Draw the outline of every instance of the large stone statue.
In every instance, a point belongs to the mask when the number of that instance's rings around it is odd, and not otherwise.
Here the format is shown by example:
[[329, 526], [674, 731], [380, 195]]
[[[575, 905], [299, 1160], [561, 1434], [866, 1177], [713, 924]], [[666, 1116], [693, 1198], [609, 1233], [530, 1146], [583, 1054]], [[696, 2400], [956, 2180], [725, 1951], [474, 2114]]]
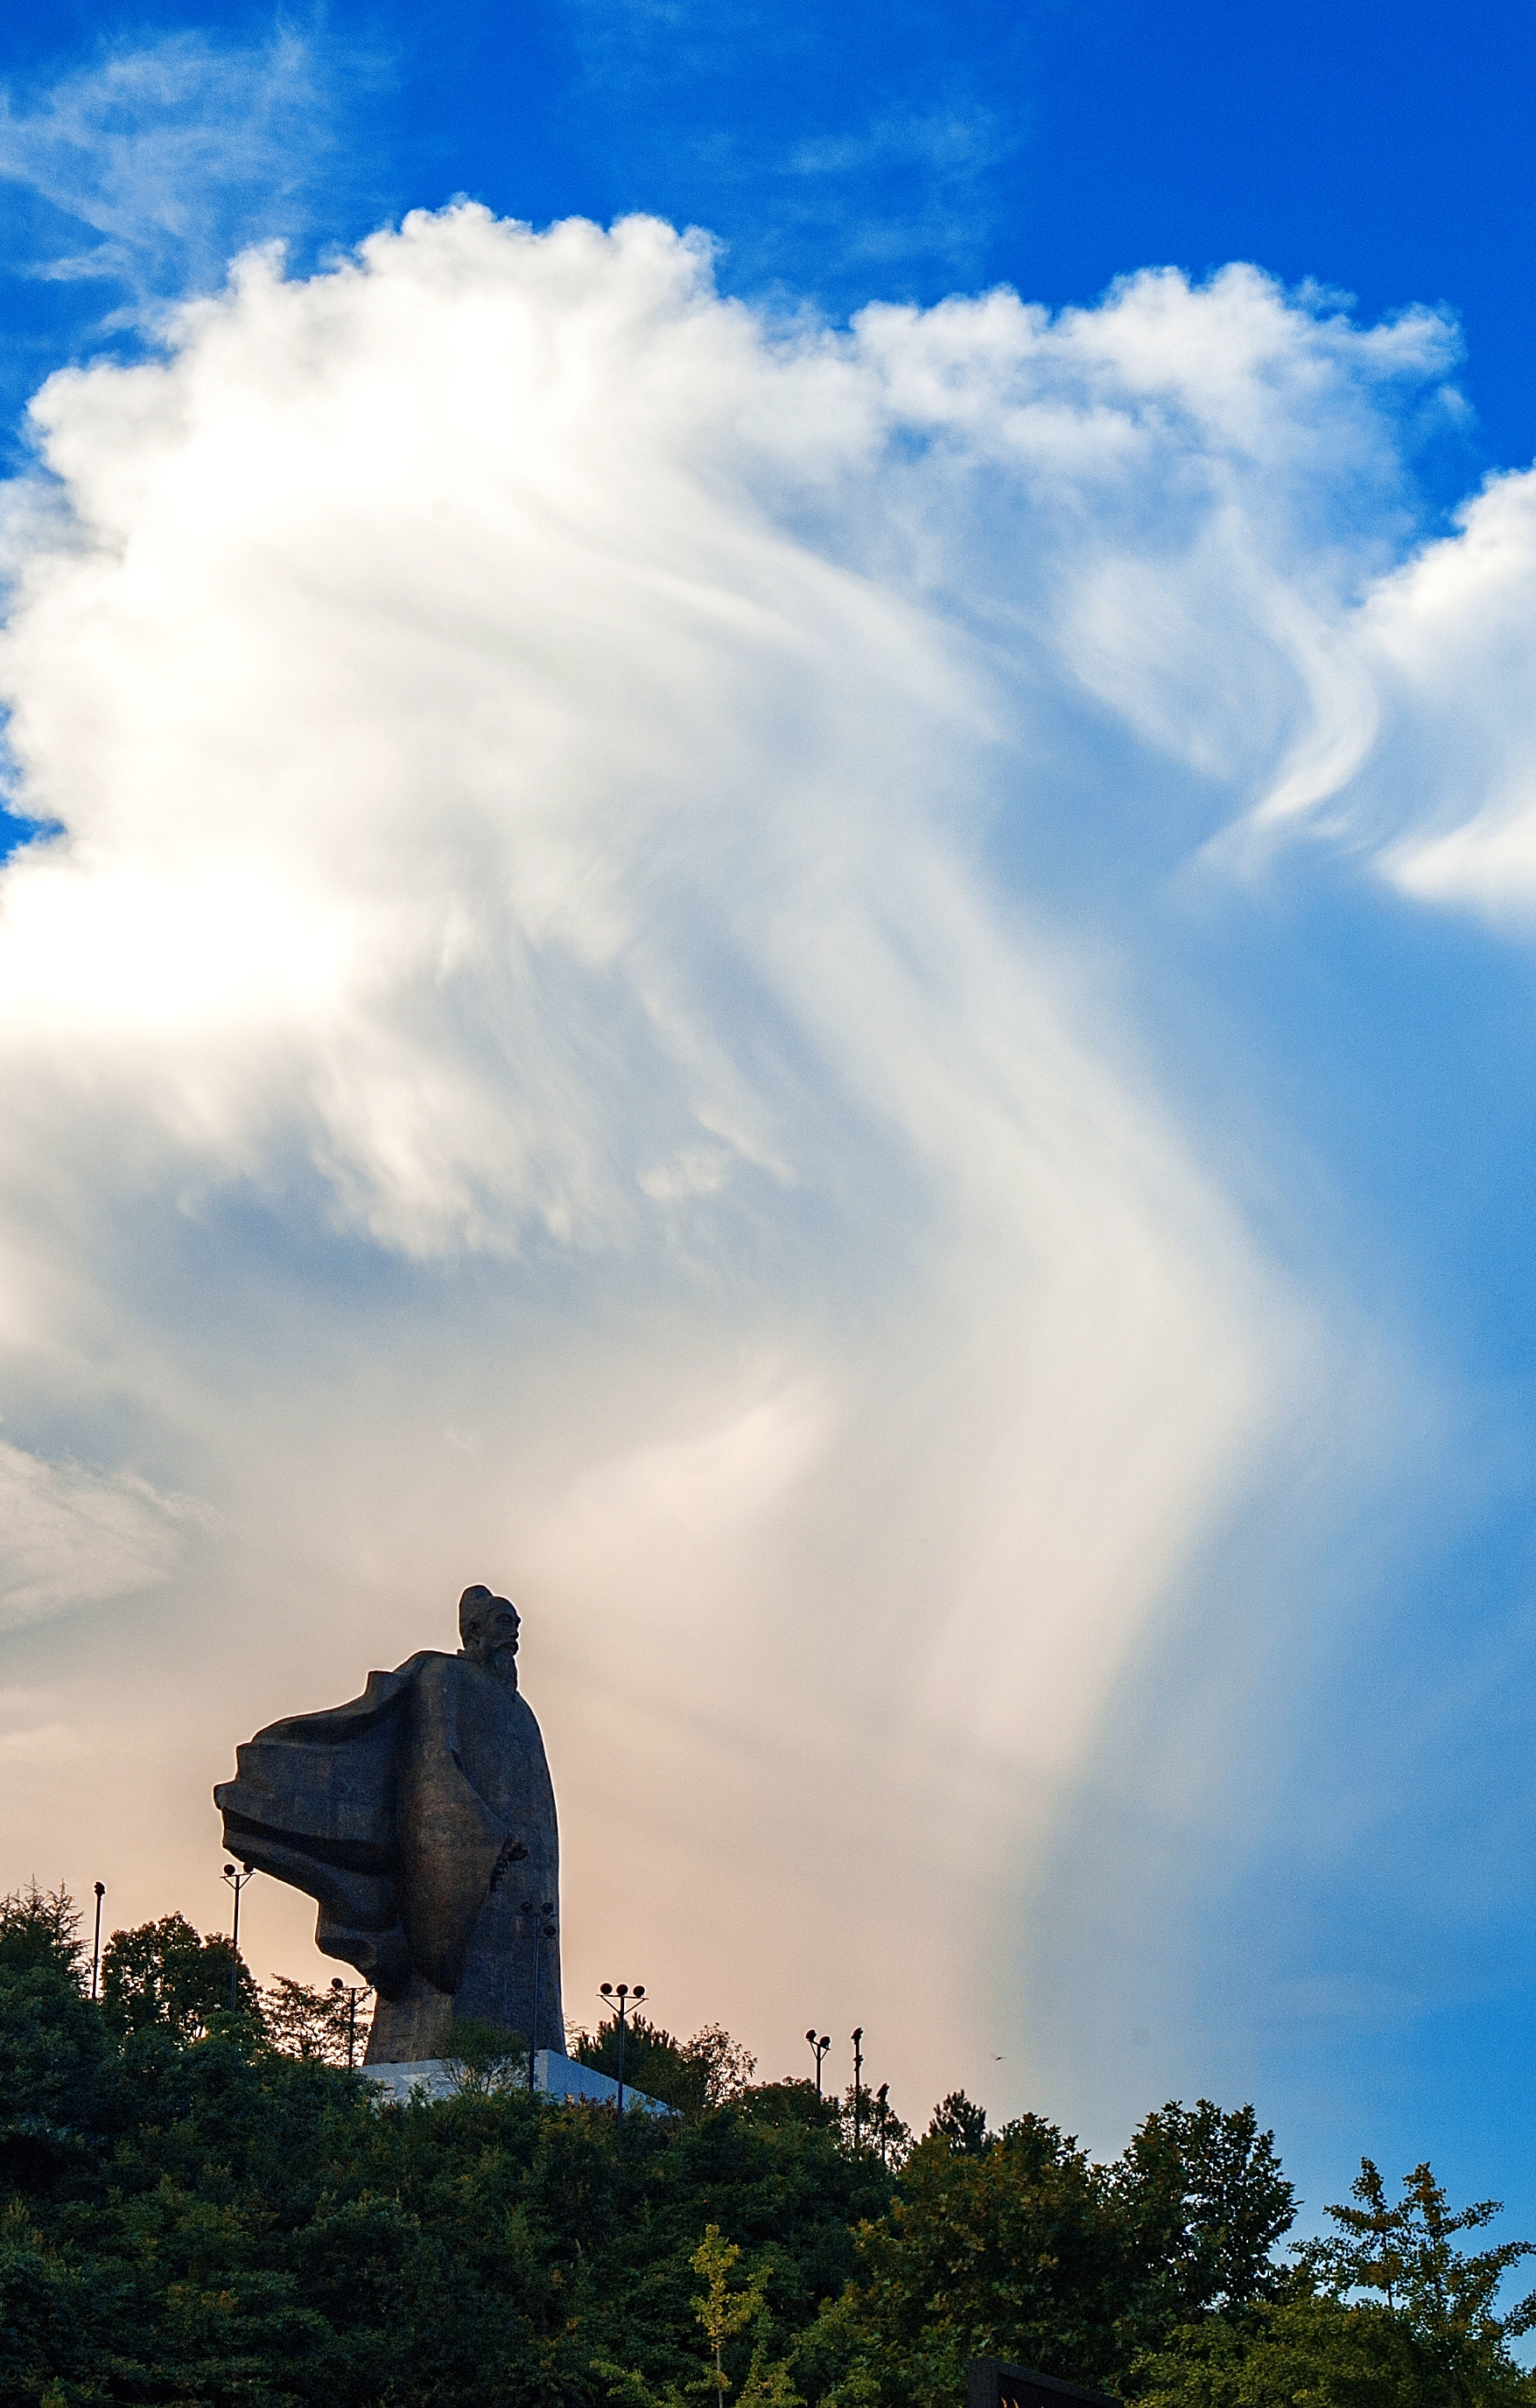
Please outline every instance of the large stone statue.
[[335, 1709], [273, 1724], [237, 1751], [237, 1778], [215, 1788], [229, 1854], [318, 1899], [318, 1947], [355, 1967], [378, 1991], [367, 2063], [417, 2062], [444, 2055], [452, 2016], [481, 2018], [564, 2056], [558, 1931], [558, 1842], [553, 1795], [538, 1723], [517, 1689], [518, 1612], [510, 1601], [474, 1585], [460, 1598], [458, 1655], [423, 1651], [393, 1672], [371, 1672], [363, 1697]]

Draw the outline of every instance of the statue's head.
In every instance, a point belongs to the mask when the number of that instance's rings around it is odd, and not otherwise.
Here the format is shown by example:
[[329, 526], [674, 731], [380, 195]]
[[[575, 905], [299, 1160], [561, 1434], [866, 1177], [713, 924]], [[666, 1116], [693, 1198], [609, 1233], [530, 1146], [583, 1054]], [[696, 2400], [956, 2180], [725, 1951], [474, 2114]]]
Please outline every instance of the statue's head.
[[516, 1656], [519, 1642], [520, 1617], [513, 1602], [477, 1584], [464, 1590], [459, 1605], [460, 1654], [481, 1664], [508, 1688], [517, 1689]]

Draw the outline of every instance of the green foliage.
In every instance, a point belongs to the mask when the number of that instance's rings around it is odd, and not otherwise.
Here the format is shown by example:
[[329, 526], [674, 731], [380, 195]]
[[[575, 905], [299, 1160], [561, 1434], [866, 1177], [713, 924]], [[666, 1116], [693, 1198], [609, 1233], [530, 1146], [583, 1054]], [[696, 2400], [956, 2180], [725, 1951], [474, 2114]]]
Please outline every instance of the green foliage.
[[739, 2245], [725, 2242], [717, 2225], [711, 2223], [688, 2262], [707, 2286], [691, 2302], [713, 2360], [706, 2375], [681, 2387], [674, 2381], [662, 2395], [653, 2391], [639, 2372], [602, 2359], [594, 2361], [593, 2372], [607, 2383], [610, 2398], [632, 2403], [630, 2408], [682, 2408], [691, 2393], [713, 2394], [717, 2408], [722, 2408], [733, 2383], [725, 2369], [725, 2347], [750, 2327], [757, 2336], [738, 2395], [737, 2408], [805, 2408], [805, 2402], [792, 2387], [787, 2362], [768, 2356], [767, 2290], [771, 2269], [766, 2261], [735, 2290], [730, 2280], [742, 2253]]
[[46, 2195], [71, 2165], [86, 2158], [109, 2111], [112, 2063], [100, 2016], [83, 1996], [81, 1956], [73, 1912], [62, 1892], [46, 1896], [35, 1885], [0, 1901], [0, 2193], [14, 2187], [36, 2197]]
[[772, 2100], [759, 2116], [751, 2099], [673, 2125], [532, 2097], [518, 2089], [385, 2107], [360, 2076], [272, 2048], [256, 2016], [189, 2016], [167, 1983], [153, 1992], [172, 2012], [136, 2019], [93, 2010], [72, 1973], [56, 1962], [4, 1973], [5, 2101], [42, 2109], [30, 2141], [0, 2171], [0, 2401], [122, 2401], [392, 2408], [594, 2408], [604, 2395], [592, 2360], [621, 2364], [657, 2396], [702, 2381], [711, 2362], [691, 2305], [701, 2287], [693, 2261], [708, 2221], [735, 2235], [750, 2279], [771, 2268], [769, 2326], [726, 2344], [726, 2372], [758, 2408], [792, 2408], [780, 2365], [786, 2344], [854, 2272], [854, 2229], [889, 2200], [878, 2169], [850, 2163], [835, 2130]]
[[[622, 2070], [625, 2085], [690, 2114], [725, 2105], [748, 2086], [756, 2062], [720, 2025], [707, 2026], [685, 2043], [639, 2014], [627, 2017]], [[596, 2033], [576, 2032], [570, 2051], [577, 2059], [617, 2079], [620, 2071], [618, 2017], [601, 2022]]]
[[17, 1972], [51, 1967], [81, 1979], [86, 1953], [79, 1935], [80, 1919], [63, 1888], [48, 1894], [40, 1890], [35, 1879], [24, 1888], [0, 1898], [0, 1971]]
[[1274, 2294], [1283, 2279], [1271, 2253], [1294, 2221], [1297, 2200], [1278, 2161], [1272, 2132], [1260, 2133], [1251, 2106], [1227, 2114], [1203, 2099], [1192, 2110], [1174, 2100], [1145, 2117], [1112, 2173], [1116, 2199], [1127, 2224], [1141, 2280], [1130, 2319], [1148, 2336], [1221, 2308], [1241, 2307]]
[[1536, 2292], [1501, 2318], [1494, 2314], [1495, 2294], [1507, 2269], [1536, 2253], [1536, 2243], [1511, 2241], [1482, 2252], [1464, 2253], [1455, 2244], [1457, 2233], [1484, 2228], [1501, 2212], [1501, 2202], [1487, 2200], [1453, 2214], [1427, 2162], [1404, 2179], [1402, 2200], [1391, 2204], [1377, 2167], [1366, 2157], [1350, 2193], [1358, 2205], [1331, 2205], [1327, 2212], [1342, 2231], [1303, 2245], [1298, 2256], [1313, 2282], [1338, 2299], [1358, 2290], [1380, 2292], [1388, 2307], [1402, 2310], [1416, 2329], [1432, 2336], [1461, 2336], [1502, 2342], [1536, 2324]]
[[1500, 2212], [1500, 2202], [1486, 2200], [1453, 2214], [1427, 2162], [1404, 2178], [1400, 2200], [1390, 2202], [1376, 2165], [1367, 2157], [1351, 2189], [1354, 2205], [1337, 2204], [1327, 2210], [1340, 2231], [1305, 2244], [1297, 2253], [1302, 2274], [1313, 2286], [1341, 2302], [1358, 2292], [1374, 2293], [1410, 2333], [1444, 2402], [1478, 2398], [1500, 2387], [1514, 2372], [1507, 2343], [1536, 2324], [1536, 2293], [1529, 2294], [1501, 2315], [1497, 2311], [1497, 2293], [1507, 2271], [1536, 2252], [1532, 2243], [1514, 2240], [1475, 2253], [1458, 2248], [1457, 2235], [1484, 2228]]
[[725, 2344], [764, 2316], [768, 2269], [765, 2264], [738, 2290], [732, 2291], [729, 2279], [741, 2255], [739, 2245], [725, 2242], [717, 2225], [711, 2224], [690, 2261], [693, 2271], [706, 2282], [706, 2291], [693, 2300], [694, 2308], [713, 2357], [710, 2383], [722, 2408], [731, 2384], [724, 2370]]
[[967, 2362], [972, 2356], [995, 2356], [1106, 2387], [1117, 2367], [1116, 2327], [1125, 2304], [1128, 2255], [1112, 2184], [1076, 2143], [1045, 2119], [1026, 2114], [990, 2137], [957, 2093], [905, 2162], [890, 2215], [860, 2235], [863, 2279], [814, 2345], [841, 2368], [837, 2384], [847, 2396], [909, 2408], [952, 2408], [965, 2397]]
[[271, 2045], [288, 2055], [344, 2067], [350, 2063], [350, 2050], [360, 2066], [366, 2051], [370, 2017], [361, 1999], [357, 2002], [354, 2028], [350, 1993], [337, 1982], [324, 1991], [280, 1975], [259, 1992], [259, 2013]]
[[856, 2097], [851, 2085], [834, 2106], [847, 2145], [867, 2149], [878, 2156], [883, 2164], [898, 2169], [905, 2161], [912, 2141], [910, 2128], [890, 2105], [886, 2085], [874, 2091], [861, 2085]]
[[460, 2095], [489, 2095], [526, 2082], [527, 2054], [523, 2036], [479, 2018], [453, 2018], [444, 2062]]
[[136, 1928], [114, 1932], [102, 1955], [101, 1995], [105, 2014], [130, 2033], [159, 2026], [184, 2040], [201, 2036], [212, 2029], [216, 2017], [233, 2012], [259, 2018], [260, 2000], [256, 1985], [226, 1936], [215, 1933], [201, 1938], [179, 1912]]
[[1367, 2158], [1351, 2191], [1355, 2203], [1329, 2207], [1337, 2232], [1299, 2245], [1288, 2285], [1270, 2270], [1262, 2274], [1246, 2313], [1232, 2310], [1181, 2328], [1139, 2361], [1134, 2379], [1140, 2408], [1290, 2408], [1300, 2401], [1320, 2408], [1532, 2408], [1536, 2383], [1510, 2356], [1508, 2342], [1536, 2322], [1536, 2297], [1529, 2297], [1500, 2315], [1495, 2300], [1505, 2272], [1536, 2249], [1523, 2241], [1465, 2253], [1456, 2236], [1486, 2226], [1500, 2210], [1492, 2200], [1452, 2213], [1427, 2163], [1405, 2178], [1401, 2200], [1390, 2202], [1378, 2169]]
[[696, 2033], [683, 2048], [682, 2054], [689, 2068], [703, 2071], [703, 2107], [716, 2109], [739, 2097], [750, 2086], [757, 2060], [719, 2024], [710, 2024]]
[[1403, 2322], [1386, 2310], [1345, 2306], [1330, 2299], [1303, 2294], [1176, 2329], [1162, 2350], [1146, 2355], [1134, 2370], [1133, 2387], [1138, 2408], [1444, 2408], [1441, 2397], [1424, 2386], [1425, 2371]]
[[[969, 2357], [992, 2353], [1121, 2391], [1142, 2408], [1536, 2408], [1536, 2387], [1508, 2352], [1533, 2304], [1500, 2312], [1498, 2284], [1524, 2248], [1463, 2249], [1492, 2203], [1453, 2214], [1425, 2168], [1392, 2203], [1368, 2166], [1331, 2241], [1307, 2244], [1283, 2277], [1271, 2252], [1291, 2214], [1290, 2187], [1250, 2112], [1173, 2102], [1144, 2120], [1121, 2160], [1099, 2166], [1053, 2124], [1026, 2115], [998, 2131], [957, 2092], [897, 2171], [804, 2081], [754, 2086], [717, 2046], [715, 2080], [732, 2095], [675, 2119], [629, 2118], [478, 2080], [444, 2102], [393, 2105], [311, 2044], [327, 2000], [295, 1984], [291, 2023], [223, 2009], [230, 1959], [175, 1917], [114, 1939], [111, 2004], [88, 2000], [70, 1902], [34, 1891], [0, 1903], [0, 2401], [50, 2408], [601, 2408], [607, 2398], [659, 2408], [957, 2408]], [[695, 2073], [702, 2056], [658, 2036]], [[484, 2064], [511, 2054], [494, 2031]]]
[[948, 2095], [935, 2111], [926, 2137], [943, 2141], [955, 2154], [978, 2157], [985, 2154], [997, 2136], [988, 2132], [986, 2109], [970, 2101], [964, 2092], [955, 2092]]

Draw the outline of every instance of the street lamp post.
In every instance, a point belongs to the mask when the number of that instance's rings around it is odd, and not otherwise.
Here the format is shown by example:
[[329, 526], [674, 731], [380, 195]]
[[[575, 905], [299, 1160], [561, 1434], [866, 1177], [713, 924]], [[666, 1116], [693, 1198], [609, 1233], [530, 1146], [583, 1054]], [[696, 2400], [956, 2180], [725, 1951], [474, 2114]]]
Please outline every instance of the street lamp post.
[[91, 1998], [93, 2002], [98, 2000], [101, 1948], [101, 1928], [105, 1885], [99, 1880], [93, 1885], [95, 1901]]
[[854, 2056], [854, 2119], [855, 2150], [861, 2144], [861, 2081], [863, 2058], [862, 2048], [863, 2028], [855, 2028], [852, 2035]]
[[340, 1976], [333, 1977], [331, 1987], [333, 1993], [339, 1995], [344, 1992], [348, 2000], [349, 2023], [349, 2070], [354, 2069], [356, 2030], [355, 2026], [356, 2003], [358, 1997], [364, 1994], [369, 1985], [351, 1985], [344, 1983]]
[[621, 2119], [624, 2112], [624, 2075], [627, 2006], [632, 2002], [637, 2005], [645, 1997], [645, 1986], [641, 1984], [631, 1986], [624, 1983], [613, 1985], [605, 1983], [600, 1985], [599, 1996], [611, 2004], [617, 2001], [618, 2063], [616, 2113]]
[[242, 1871], [237, 1871], [234, 1864], [227, 1862], [223, 1869], [223, 1878], [233, 1888], [235, 1900], [233, 1924], [230, 1985], [230, 2009], [233, 2013], [237, 2006], [239, 1960], [238, 1948], [238, 1932], [241, 1892], [253, 1876], [253, 1868], [248, 1867]]
[[883, 2083], [875, 2096], [875, 2107], [878, 2120], [879, 2141], [883, 2169], [887, 2165], [888, 2084]]
[[543, 1942], [555, 1938], [557, 1930], [553, 1899], [546, 1899], [538, 1903], [524, 1902], [520, 1911], [532, 1919], [535, 1951], [533, 1993], [532, 2028], [527, 2040], [527, 2087], [531, 2096], [535, 2090], [535, 2055], [540, 1998]]
[[813, 2026], [807, 2030], [805, 2037], [814, 2052], [815, 2061], [815, 2084], [817, 2099], [821, 2100], [823, 2094], [823, 2065], [825, 2057], [831, 2045], [829, 2035], [817, 2036]]

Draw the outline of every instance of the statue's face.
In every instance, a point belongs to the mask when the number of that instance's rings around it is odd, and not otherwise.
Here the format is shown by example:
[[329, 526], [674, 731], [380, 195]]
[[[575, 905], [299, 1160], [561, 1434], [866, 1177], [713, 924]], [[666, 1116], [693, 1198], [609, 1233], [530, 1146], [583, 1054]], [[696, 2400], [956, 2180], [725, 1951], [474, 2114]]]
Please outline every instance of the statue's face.
[[483, 1612], [466, 1641], [464, 1652], [510, 1686], [516, 1687], [516, 1656], [519, 1643], [520, 1615], [509, 1599], [496, 1598]]

